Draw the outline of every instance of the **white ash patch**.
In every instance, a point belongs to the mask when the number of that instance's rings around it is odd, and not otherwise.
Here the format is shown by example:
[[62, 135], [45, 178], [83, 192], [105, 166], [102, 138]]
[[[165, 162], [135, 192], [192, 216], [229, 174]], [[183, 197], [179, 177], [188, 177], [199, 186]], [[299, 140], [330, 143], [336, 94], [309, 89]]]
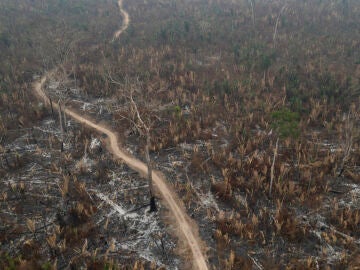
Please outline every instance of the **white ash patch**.
[[184, 166], [185, 162], [180, 160], [175, 160], [177, 161], [172, 161], [170, 162], [173, 168], [174, 167], [180, 167]]
[[346, 204], [349, 206], [356, 207], [354, 208], [359, 208], [360, 206], [360, 186], [357, 184], [346, 184], [344, 185], [353, 188], [349, 191], [350, 199], [349, 197], [349, 202]]
[[326, 253], [327, 255], [327, 263], [331, 265], [332, 264], [336, 262], [339, 262], [343, 256], [344, 255], [343, 250], [340, 249], [336, 250], [330, 244], [326, 244], [326, 245], [327, 246], [322, 248], [322, 252]]
[[[97, 197], [104, 202], [104, 206], [101, 206], [102, 211], [108, 211], [108, 214], [102, 217], [98, 223], [102, 223], [104, 219], [108, 219], [110, 223], [121, 224], [121, 223], [126, 224], [128, 235], [120, 241], [115, 237], [111, 240], [113, 249], [113, 251], [127, 250], [138, 254], [138, 256], [150, 262], [156, 262], [157, 266], [167, 266], [166, 262], [161, 260], [167, 260], [167, 255], [162, 253], [174, 248], [175, 244], [164, 239], [162, 243], [158, 236], [164, 234], [163, 230], [159, 225], [159, 216], [155, 213], [148, 213], [146, 208], [141, 209], [139, 213], [135, 213], [133, 209], [126, 209], [117, 199], [115, 195], [114, 197], [107, 193], [103, 193], [97, 189], [91, 189], [90, 191]], [[170, 269], [177, 269], [176, 267]], [[109, 207], [105, 207], [106, 204]], [[164, 246], [164, 252], [162, 249]]]
[[51, 152], [42, 151], [41, 154], [42, 157], [48, 159], [52, 158], [51, 157]]
[[67, 120], [66, 126], [69, 127], [70, 127], [74, 124], [73, 123], [71, 119]]
[[90, 110], [95, 106], [93, 104], [85, 102], [84, 101], [82, 107], [81, 105], [81, 110], [86, 111]]
[[86, 171], [91, 173], [93, 170], [94, 165], [95, 167], [95, 162], [91, 159], [86, 156], [88, 155], [84, 155], [82, 159], [76, 164], [76, 168], [79, 170], [81, 170]]
[[6, 184], [11, 186], [12, 185], [17, 184], [17, 183], [12, 176], [10, 179], [9, 177], [9, 179], [4, 181]]
[[72, 144], [69, 142], [63, 142], [63, 146], [64, 150], [70, 150], [72, 148]]
[[90, 145], [90, 149], [93, 150], [95, 150], [101, 147], [101, 141], [97, 138], [93, 138], [91, 141]]
[[218, 212], [220, 212], [220, 209], [213, 195], [209, 190], [208, 193], [204, 194], [198, 193], [199, 198], [200, 198], [202, 205], [206, 207], [207, 208], [213, 208]]
[[132, 155], [134, 155], [134, 151], [129, 147], [126, 147], [126, 151]]
[[109, 197], [102, 193], [98, 191], [94, 190], [89, 190], [92, 191], [93, 191], [98, 198], [105, 202], [113, 208], [120, 216], [130, 218], [134, 218], [138, 217], [138, 214], [136, 213], [128, 213], [128, 211], [126, 210], [120, 205], [111, 200]]
[[180, 142], [179, 146], [182, 150], [189, 151], [194, 151], [195, 148], [203, 147], [206, 144], [202, 141], [198, 140], [199, 141], [195, 141], [197, 142], [193, 144], [185, 143], [187, 142], [181, 143]]
[[46, 119], [48, 120], [44, 120], [42, 124], [42, 125], [47, 126], [54, 126], [55, 124], [55, 120], [51, 119]]
[[152, 235], [162, 233], [163, 229], [159, 228], [158, 221], [155, 214], [150, 214], [144, 213], [141, 217], [134, 219], [132, 224], [130, 226], [130, 230], [137, 230], [138, 232], [135, 238], [130, 237], [127, 241], [121, 244], [122, 248], [130, 250], [135, 251], [139, 254], [139, 256], [149, 261], [156, 261], [158, 266], [162, 266], [163, 264], [159, 258], [155, 258], [153, 254], [153, 248], [158, 244]]
[[70, 88], [71, 93], [76, 96], [79, 97], [80, 95], [80, 89], [76, 88]]
[[43, 169], [43, 167], [42, 167], [37, 163], [34, 162], [30, 164], [29, 167], [28, 171], [31, 172], [39, 171]]
[[49, 84], [48, 88], [52, 90], [54, 90], [58, 89], [58, 88], [60, 84], [60, 82], [58, 81], [51, 80], [49, 83]]

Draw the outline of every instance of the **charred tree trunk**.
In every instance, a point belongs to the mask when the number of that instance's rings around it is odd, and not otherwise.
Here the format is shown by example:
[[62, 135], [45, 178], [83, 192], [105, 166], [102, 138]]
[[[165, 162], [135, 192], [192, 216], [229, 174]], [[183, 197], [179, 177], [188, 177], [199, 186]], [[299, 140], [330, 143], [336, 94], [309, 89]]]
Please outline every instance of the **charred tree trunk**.
[[51, 109], [52, 115], [52, 117], [55, 121], [54, 112], [53, 105], [52, 100], [53, 99], [49, 98]]
[[150, 212], [154, 212], [157, 211], [156, 203], [155, 198], [153, 194], [152, 179], [152, 168], [150, 156], [149, 152], [150, 148], [151, 140], [150, 133], [149, 129], [146, 129], [146, 141], [145, 154], [148, 171], [148, 177], [147, 175], [149, 188], [150, 202]]
[[156, 201], [154, 196], [151, 196], [150, 201], [150, 208], [149, 212], [156, 212], [157, 210]]

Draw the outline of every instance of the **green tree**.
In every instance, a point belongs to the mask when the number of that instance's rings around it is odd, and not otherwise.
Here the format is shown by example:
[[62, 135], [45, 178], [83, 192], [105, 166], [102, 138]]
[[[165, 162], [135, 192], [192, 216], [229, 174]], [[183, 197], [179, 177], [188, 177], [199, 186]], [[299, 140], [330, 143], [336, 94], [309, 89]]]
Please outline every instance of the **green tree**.
[[294, 138], [298, 138], [300, 134], [299, 124], [300, 118], [299, 114], [297, 112], [293, 112], [291, 111], [287, 108], [283, 108], [283, 109], [276, 111], [273, 112], [271, 116], [272, 116], [272, 127], [278, 132], [280, 137], [285, 138], [291, 137]]

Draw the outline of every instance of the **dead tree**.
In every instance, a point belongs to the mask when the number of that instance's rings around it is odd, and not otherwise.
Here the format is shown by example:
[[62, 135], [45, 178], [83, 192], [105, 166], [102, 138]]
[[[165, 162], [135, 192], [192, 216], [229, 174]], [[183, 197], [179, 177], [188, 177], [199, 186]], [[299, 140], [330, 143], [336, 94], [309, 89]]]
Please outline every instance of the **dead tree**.
[[341, 177], [345, 170], [346, 166], [347, 163], [350, 157], [351, 152], [353, 144], [354, 138], [356, 135], [356, 130], [355, 125], [359, 118], [358, 113], [356, 113], [356, 109], [353, 107], [351, 111], [349, 112], [344, 120], [345, 122], [344, 133], [344, 139], [342, 144], [343, 156], [341, 160], [340, 169], [338, 176], [339, 177]]
[[153, 194], [152, 179], [152, 167], [149, 150], [150, 151], [151, 142], [150, 127], [150, 126], [145, 123], [142, 118], [139, 112], [136, 102], [134, 101], [132, 93], [130, 93], [129, 100], [130, 98], [132, 114], [135, 114], [138, 121], [138, 123], [136, 127], [140, 132], [141, 134], [145, 135], [146, 139], [145, 152], [145, 157], [147, 165], [147, 175], [149, 188], [150, 204], [150, 212], [153, 212], [157, 210], [155, 200], [155, 198]]
[[277, 18], [274, 29], [273, 38], [273, 47], [275, 50], [276, 46], [276, 41], [278, 26], [280, 18], [283, 12], [285, 12], [286, 8], [287, 8], [287, 4], [285, 4], [280, 11], [277, 17]]
[[64, 102], [63, 107], [63, 120], [64, 130], [66, 134], [67, 132], [67, 124], [66, 109], [66, 105]]
[[271, 177], [270, 181], [269, 196], [273, 195], [272, 194], [272, 189], [273, 183], [275, 176], [274, 177], [275, 171], [275, 163], [278, 152], [278, 149], [279, 137], [276, 142], [276, 146], [275, 146], [273, 159], [271, 169], [271, 174], [270, 172]]
[[64, 135], [64, 131], [62, 117], [61, 103], [60, 99], [58, 103], [59, 119], [59, 125], [61, 132], [61, 151], [62, 153], [64, 149], [63, 147]]
[[[58, 104], [59, 122], [59, 126], [61, 133], [61, 152], [65, 151], [64, 150], [64, 145], [65, 135], [67, 132], [67, 125], [66, 108], [66, 99], [63, 97], [62, 97], [58, 100]], [[65, 101], [63, 101], [64, 99]], [[51, 99], [50, 100], [51, 102]]]
[[251, 6], [252, 18], [253, 31], [255, 32], [256, 29], [255, 24], [255, 19], [254, 4], [254, 0], [249, 0]]
[[49, 98], [52, 115], [52, 118], [55, 120], [54, 112], [53, 105], [51, 97]]
[[150, 156], [151, 140], [151, 128], [153, 124], [151, 120], [151, 113], [146, 115], [141, 113], [139, 109], [139, 103], [144, 106], [151, 111], [151, 102], [145, 100], [140, 98], [137, 100], [134, 98], [135, 94], [140, 94], [137, 96], [143, 96], [143, 93], [140, 93], [141, 89], [140, 82], [137, 80], [131, 84], [127, 78], [125, 84], [119, 82], [115, 80], [109, 74], [110, 81], [115, 84], [120, 85], [123, 89], [123, 96], [128, 102], [127, 111], [128, 109], [128, 116], [121, 115], [123, 118], [128, 120], [133, 128], [135, 128], [142, 137], [145, 137], [146, 141], [145, 146], [145, 158], [147, 166], [147, 178], [149, 187], [150, 207], [150, 212], [158, 211], [157, 210], [155, 198], [153, 191], [152, 178], [152, 164]]

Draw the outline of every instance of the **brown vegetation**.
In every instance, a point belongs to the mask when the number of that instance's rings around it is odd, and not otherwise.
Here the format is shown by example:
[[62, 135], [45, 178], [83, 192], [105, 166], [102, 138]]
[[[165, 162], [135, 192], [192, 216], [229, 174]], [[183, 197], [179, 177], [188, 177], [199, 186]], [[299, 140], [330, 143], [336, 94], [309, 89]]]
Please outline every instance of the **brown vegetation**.
[[[96, 107], [90, 111], [96, 118], [109, 120], [126, 142], [136, 146], [131, 149], [140, 156], [146, 144], [129, 122], [129, 102], [121, 88], [111, 83], [108, 74], [113, 74], [119, 82], [125, 84], [128, 79], [141, 82], [141, 96], [145, 101], [138, 112], [151, 118], [151, 156], [159, 161], [159, 165], [168, 164], [169, 174], [189, 211], [202, 226], [201, 233], [213, 251], [209, 251], [209, 259], [216, 269], [284, 268], [289, 269], [340, 269], [342, 265], [355, 270], [359, 263], [359, 162], [360, 158], [359, 115], [359, 33], [356, 28], [359, 23], [360, 5], [352, 1], [289, 1], [285, 7], [283, 1], [145, 1], [124, 1], [133, 22], [120, 41], [104, 44], [102, 37], [111, 38], [111, 30], [116, 26], [110, 3], [103, 3], [104, 10], [94, 3], [100, 15], [109, 12], [109, 19], [102, 18], [94, 30], [96, 38], [65, 46], [70, 53], [55, 60], [62, 63], [66, 81], [62, 85], [70, 106], [79, 107], [72, 99], [92, 102], [102, 98], [103, 113]], [[30, 128], [33, 123], [51, 115], [41, 104], [28, 102], [28, 76], [20, 73], [30, 65], [34, 71], [41, 66], [29, 50], [22, 50], [23, 56], [15, 57], [2, 34], [0, 44], [6, 53], [1, 55], [3, 61], [14, 66], [3, 71], [1, 90], [0, 149], [2, 161], [1, 176], [20, 170], [33, 156], [19, 151], [9, 151], [3, 147], [13, 139], [12, 130]], [[84, 154], [86, 130], [79, 130], [74, 133], [76, 140], [73, 151], [62, 155], [58, 163], [51, 164], [49, 171], [62, 175], [58, 196], [73, 198], [73, 204], [63, 216], [65, 226], [62, 233], [56, 234], [57, 250], [64, 239], [85, 239], [89, 233], [97, 233], [91, 221], [97, 209], [80, 188], [82, 181], [67, 176], [64, 168]], [[3, 201], [10, 197], [19, 200], [26, 200], [27, 183], [17, 182], [2, 192]], [[99, 181], [108, 182], [108, 164], [104, 160], [97, 163], [96, 176]], [[9, 234], [29, 232], [25, 220], [20, 224], [13, 224]], [[202, 203], [210, 190], [220, 211]], [[60, 140], [50, 134], [45, 141], [50, 148], [59, 148]], [[43, 42], [44, 55], [51, 55], [52, 42]], [[107, 263], [101, 258], [93, 262], [92, 268], [102, 267]], [[84, 166], [78, 166], [79, 177], [85, 177], [89, 174]], [[35, 238], [31, 240], [23, 247], [25, 251], [38, 244]], [[29, 129], [28, 145], [39, 139]], [[101, 35], [102, 24], [110, 25], [107, 34]], [[76, 33], [85, 34], [70, 22], [66, 29], [77, 29]], [[85, 44], [89, 47], [76, 54], [74, 49]], [[11, 40], [16, 48], [25, 42]], [[16, 212], [25, 211], [20, 204], [16, 204]], [[125, 196], [129, 200], [136, 201], [132, 193]], [[9, 241], [9, 235], [4, 235], [1, 241]], [[80, 93], [71, 92], [71, 88], [78, 88]], [[141, 263], [136, 263], [135, 269], [141, 269]], [[15, 59], [4, 59], [5, 54]], [[49, 92], [51, 96], [57, 95], [56, 91]], [[73, 224], [80, 227], [74, 232]], [[148, 106], [155, 108], [150, 114]], [[53, 80], [60, 81], [58, 74]], [[16, 264], [25, 263], [17, 259]]]

